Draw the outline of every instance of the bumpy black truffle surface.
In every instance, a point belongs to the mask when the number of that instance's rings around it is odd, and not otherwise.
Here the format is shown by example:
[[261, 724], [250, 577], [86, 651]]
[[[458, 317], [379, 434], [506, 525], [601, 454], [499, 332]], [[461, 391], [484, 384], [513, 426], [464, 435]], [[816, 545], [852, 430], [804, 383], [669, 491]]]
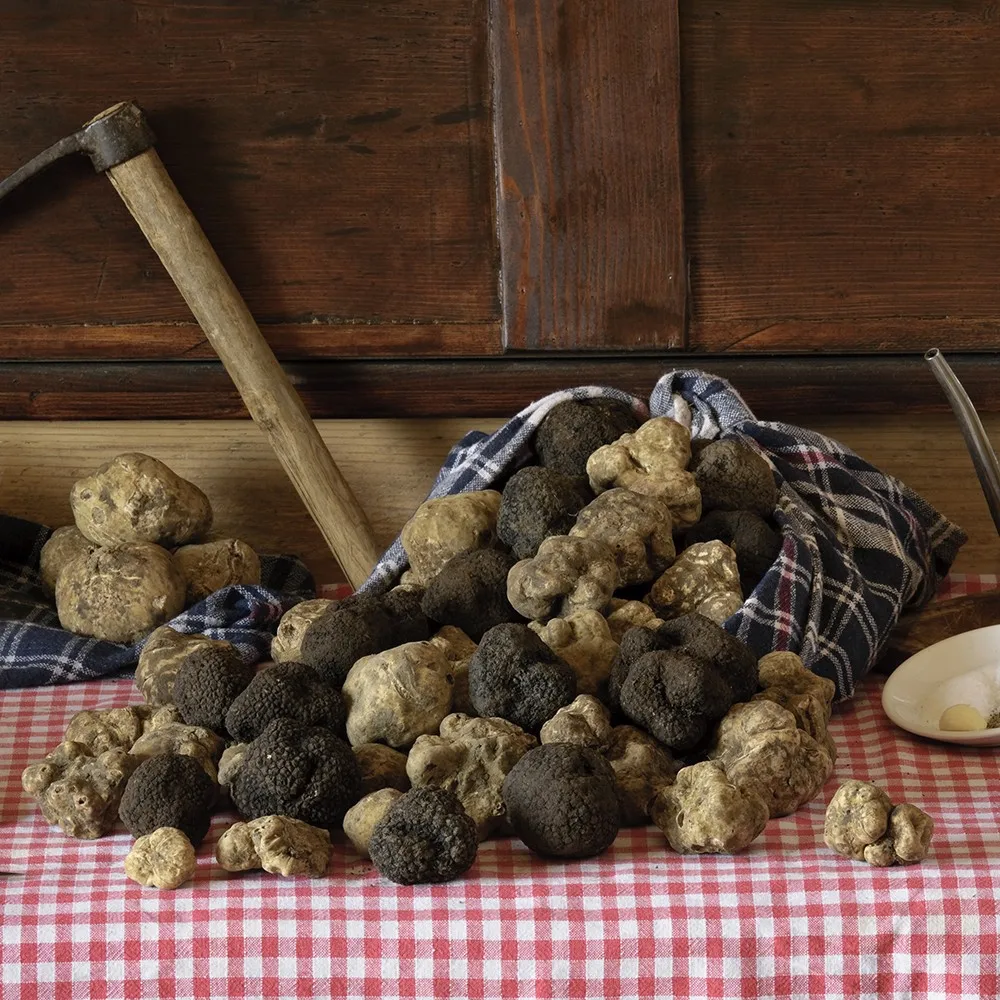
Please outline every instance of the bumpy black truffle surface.
[[255, 673], [254, 665], [244, 664], [235, 648], [231, 646], [226, 647], [210, 646], [184, 661], [175, 675], [173, 694], [174, 702], [184, 722], [188, 725], [205, 727], [220, 733], [224, 733], [226, 715], [233, 701], [250, 683]]
[[310, 626], [302, 641], [300, 652], [300, 661], [318, 670], [323, 678], [340, 687], [356, 660], [391, 647], [395, 644], [393, 621], [380, 599], [364, 595], [356, 595], [331, 607]]
[[530, 732], [537, 733], [541, 727], [557, 710], [573, 701], [577, 691], [577, 679], [573, 669], [555, 653], [528, 626], [516, 624], [500, 624], [486, 632], [469, 664], [469, 693], [472, 704], [479, 716], [503, 718]]
[[781, 535], [756, 513], [747, 510], [731, 511], [716, 510], [709, 513], [684, 533], [682, 546], [685, 548], [693, 544], [718, 539], [735, 551], [740, 574], [741, 586], [744, 598], [751, 593], [777, 558], [782, 546]]
[[147, 835], [162, 827], [173, 827], [181, 830], [195, 847], [201, 843], [208, 831], [217, 793], [217, 787], [196, 758], [187, 755], [165, 754], [145, 759], [128, 779], [119, 808], [119, 816], [130, 833], [136, 838]]
[[230, 795], [241, 816], [248, 820], [268, 815], [285, 815], [322, 828], [334, 828], [342, 822], [344, 813], [360, 798], [362, 778], [360, 766], [349, 745], [327, 728], [307, 726], [289, 719], [277, 719], [248, 746], [241, 766], [231, 780]]
[[508, 774], [503, 785], [503, 798], [508, 818], [517, 836], [533, 851], [545, 857], [580, 858], [596, 855], [611, 845], [617, 836], [620, 824], [620, 808], [614, 772], [606, 760], [592, 749], [572, 744], [553, 743], [540, 746], [526, 753]]
[[432, 631], [431, 624], [421, 608], [424, 591], [420, 589], [411, 589], [396, 586], [381, 598], [382, 605], [390, 619], [392, 632], [390, 643], [386, 648], [390, 648], [410, 642], [425, 641], [430, 638]]
[[751, 650], [712, 621], [695, 612], [667, 622], [655, 630], [637, 627], [625, 633], [612, 666], [609, 684], [609, 699], [627, 718], [646, 729], [658, 740], [674, 750], [688, 750], [698, 745], [711, 727], [735, 702], [748, 700], [758, 687], [757, 659]]
[[497, 533], [502, 542], [511, 548], [519, 560], [534, 556], [541, 542], [548, 536], [568, 534], [575, 521], [577, 513], [594, 498], [586, 478], [565, 475], [552, 469], [539, 466], [528, 466], [515, 473], [504, 487], [498, 518]]
[[307, 726], [323, 726], [339, 734], [345, 726], [346, 710], [339, 690], [323, 678], [317, 670], [305, 664], [288, 661], [276, 664], [261, 671], [233, 701], [226, 714], [225, 728], [233, 738], [241, 742], [248, 742], [260, 735], [273, 720], [281, 718], [293, 719]]
[[381, 875], [399, 884], [408, 885], [451, 881], [465, 873], [473, 865], [478, 849], [478, 836], [475, 822], [468, 816], [457, 797], [445, 788], [420, 787], [409, 791], [396, 801], [375, 827], [369, 842], [370, 857]]
[[507, 575], [514, 562], [512, 556], [495, 549], [478, 549], [458, 554], [450, 559], [428, 585], [422, 603], [422, 610], [427, 617], [439, 623], [456, 626], [464, 631], [473, 641], [478, 641], [487, 630], [500, 623], [524, 621], [507, 600]]
[[734, 440], [727, 439], [712, 442], [699, 451], [691, 469], [701, 492], [702, 511], [719, 510], [750, 510], [763, 517], [771, 516], [777, 504], [778, 494], [771, 468], [763, 457], [749, 447]]
[[535, 449], [541, 465], [570, 476], [585, 476], [587, 459], [597, 448], [613, 442], [626, 433], [633, 433], [640, 424], [627, 404], [607, 399], [595, 399], [584, 401], [571, 400], [560, 404], [553, 408], [540, 425], [535, 437]]

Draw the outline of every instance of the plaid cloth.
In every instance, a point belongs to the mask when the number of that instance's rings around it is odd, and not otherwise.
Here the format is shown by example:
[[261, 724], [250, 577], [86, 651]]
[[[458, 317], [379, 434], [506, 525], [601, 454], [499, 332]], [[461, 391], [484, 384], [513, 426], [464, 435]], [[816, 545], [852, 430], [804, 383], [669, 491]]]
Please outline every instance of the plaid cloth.
[[[145, 638], [128, 646], [80, 636], [60, 628], [55, 608], [42, 585], [38, 567], [40, 552], [52, 529], [21, 519], [0, 515], [0, 689], [72, 682], [117, 674], [135, 668]], [[244, 662], [253, 663], [268, 657], [270, 643], [283, 613], [300, 601], [316, 595], [312, 578], [301, 561], [292, 556], [261, 556], [261, 586], [231, 586], [219, 590], [167, 623], [181, 633], [199, 633], [234, 644]]]
[[[779, 557], [738, 612], [724, 625], [760, 655], [776, 650], [796, 651], [813, 671], [834, 680], [840, 698], [850, 697], [859, 678], [875, 663], [901, 611], [928, 602], [966, 539], [966, 534], [899, 481], [883, 473], [834, 440], [789, 424], [760, 422], [734, 388], [723, 379], [697, 371], [674, 371], [663, 376], [655, 386], [648, 404], [619, 390], [590, 386], [554, 393], [528, 406], [494, 433], [470, 432], [452, 449], [428, 497], [488, 489], [530, 458], [532, 437], [547, 414], [558, 404], [570, 399], [611, 398], [629, 403], [639, 418], [667, 415], [690, 427], [694, 439], [736, 438], [759, 451], [772, 465], [779, 490], [779, 507], [775, 516], [784, 540]], [[398, 537], [361, 589], [378, 592], [392, 585], [408, 563]]]
[[[142, 888], [126, 878], [122, 865], [132, 840], [123, 830], [97, 841], [75, 841], [48, 825], [20, 787], [20, 770], [56, 744], [72, 714], [80, 709], [124, 705], [138, 700], [133, 684], [118, 679], [0, 693], [0, 871], [16, 873], [0, 880], [0, 994], [5, 1000], [143, 998], [246, 1000], [263, 997], [478, 998], [791, 998], [798, 1000], [952, 1000], [1000, 996], [1000, 840], [1000, 798], [987, 792], [996, 784], [996, 752], [933, 744], [893, 728], [880, 708], [881, 678], [872, 676], [861, 682], [855, 699], [836, 707], [830, 730], [840, 752], [834, 775], [814, 801], [792, 816], [774, 820], [744, 855], [679, 857], [654, 827], [622, 831], [611, 849], [595, 859], [567, 862], [540, 859], [511, 838], [486, 842], [468, 875], [445, 885], [400, 887], [382, 878], [338, 839], [327, 876], [318, 880], [222, 871], [213, 861], [215, 845], [233, 815], [218, 816], [200, 850], [195, 880], [173, 892]], [[879, 870], [838, 857], [821, 842], [824, 811], [837, 786], [848, 778], [876, 781], [895, 799], [925, 808], [936, 822], [931, 856], [919, 865]], [[946, 597], [998, 586], [995, 577], [957, 581]]]

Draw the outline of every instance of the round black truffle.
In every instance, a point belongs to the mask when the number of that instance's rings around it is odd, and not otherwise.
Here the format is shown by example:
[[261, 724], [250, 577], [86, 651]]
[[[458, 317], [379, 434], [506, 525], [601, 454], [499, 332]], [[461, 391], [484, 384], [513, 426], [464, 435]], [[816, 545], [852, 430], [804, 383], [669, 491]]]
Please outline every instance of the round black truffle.
[[487, 630], [500, 623], [524, 621], [507, 600], [507, 575], [514, 562], [512, 556], [495, 549], [477, 549], [458, 554], [450, 559], [428, 585], [422, 603], [422, 610], [427, 617], [439, 623], [456, 626], [464, 631], [473, 641], [478, 641]]
[[777, 504], [778, 494], [772, 470], [766, 460], [750, 447], [732, 439], [726, 439], [712, 442], [700, 450], [692, 466], [692, 471], [701, 493], [702, 511], [721, 510], [750, 510], [763, 517], [771, 517]]
[[225, 728], [233, 738], [241, 742], [248, 742], [258, 736], [273, 720], [281, 718], [293, 719], [307, 726], [323, 726], [339, 733], [345, 728], [346, 711], [340, 691], [322, 678], [318, 671], [308, 665], [289, 661], [276, 664], [260, 671], [233, 701], [226, 714]]
[[173, 827], [181, 830], [195, 847], [199, 846], [208, 831], [218, 788], [196, 758], [187, 755], [165, 754], [148, 758], [139, 764], [128, 780], [119, 807], [119, 816], [133, 837], [138, 838], [163, 827]]
[[446, 882], [455, 879], [469, 870], [475, 860], [478, 848], [478, 837], [475, 823], [468, 815], [454, 793], [443, 788], [421, 787], [408, 791], [392, 805], [384, 817], [376, 824], [369, 842], [369, 855], [380, 874], [397, 883], [405, 885]]
[[426, 641], [432, 634], [431, 624], [421, 608], [424, 591], [420, 589], [412, 589], [396, 586], [381, 598], [381, 603], [391, 622], [392, 637], [386, 649], [411, 642]]
[[530, 850], [543, 856], [563, 858], [582, 858], [599, 854], [614, 842], [620, 826], [620, 808], [616, 780], [610, 764], [595, 750], [573, 744], [551, 743], [533, 749], [523, 756], [505, 778], [502, 793], [507, 816], [514, 831]]
[[354, 663], [362, 657], [390, 648], [395, 644], [393, 621], [380, 599], [366, 595], [354, 595], [346, 600], [332, 605], [308, 627], [303, 638], [299, 653], [300, 661], [315, 668], [325, 680], [340, 687]]
[[469, 698], [477, 714], [483, 717], [501, 717], [534, 734], [562, 707], [573, 701], [577, 692], [577, 678], [572, 668], [546, 645], [538, 635], [525, 625], [500, 624], [486, 632], [469, 663]]
[[362, 782], [361, 769], [349, 745], [327, 728], [307, 726], [289, 719], [278, 719], [271, 723], [247, 748], [242, 764], [231, 780], [230, 793], [233, 802], [242, 817], [248, 820], [272, 814], [286, 815], [323, 828], [335, 828], [342, 822], [344, 814], [360, 797]]
[[571, 400], [555, 406], [544, 419], [535, 434], [535, 449], [541, 465], [570, 476], [586, 476], [586, 463], [591, 453], [601, 446], [614, 442], [624, 434], [634, 432], [640, 424], [628, 404], [610, 399], [592, 399], [588, 400]]
[[740, 574], [741, 586], [744, 598], [752, 592], [779, 555], [782, 544], [781, 535], [756, 513], [745, 510], [733, 511], [713, 510], [682, 535], [682, 547], [712, 540], [720, 540], [735, 551]]
[[206, 727], [220, 734], [225, 732], [226, 715], [232, 703], [251, 681], [255, 674], [255, 665], [244, 663], [233, 646], [228, 643], [225, 647], [207, 646], [183, 662], [175, 675], [173, 694], [174, 702], [184, 722], [188, 725]]
[[512, 549], [519, 560], [534, 556], [543, 539], [552, 535], [567, 534], [575, 522], [576, 514], [594, 498], [585, 477], [569, 476], [549, 468], [538, 466], [528, 466], [515, 473], [504, 487], [498, 518], [497, 533], [502, 542]]

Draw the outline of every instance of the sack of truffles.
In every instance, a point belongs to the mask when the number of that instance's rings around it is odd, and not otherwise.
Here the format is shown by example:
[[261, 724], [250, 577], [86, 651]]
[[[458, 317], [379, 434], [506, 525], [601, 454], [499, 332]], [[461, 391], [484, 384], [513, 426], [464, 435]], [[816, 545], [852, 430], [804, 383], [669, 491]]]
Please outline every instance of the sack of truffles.
[[612, 647], [632, 624], [650, 626], [694, 612], [715, 620], [761, 657], [778, 649], [798, 653], [808, 668], [835, 683], [838, 698], [847, 698], [876, 660], [900, 613], [930, 601], [967, 536], [903, 483], [881, 472], [835, 440], [794, 425], [759, 420], [728, 381], [699, 371], [680, 370], [662, 376], [647, 402], [613, 388], [589, 386], [553, 393], [522, 410], [493, 434], [472, 431], [452, 449], [428, 496], [380, 561], [361, 591], [375, 596], [401, 585], [419, 596], [427, 618], [463, 629], [474, 640], [501, 622], [527, 622], [552, 645], [580, 650], [578, 672], [606, 681], [611, 659], [582, 647], [577, 633], [594, 633], [592, 617], [605, 619], [593, 649]]

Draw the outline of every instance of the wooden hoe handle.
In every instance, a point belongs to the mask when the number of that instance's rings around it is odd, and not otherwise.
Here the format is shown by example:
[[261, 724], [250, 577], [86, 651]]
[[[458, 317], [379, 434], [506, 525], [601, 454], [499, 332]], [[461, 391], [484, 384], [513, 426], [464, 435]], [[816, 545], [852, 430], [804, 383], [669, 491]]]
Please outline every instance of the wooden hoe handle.
[[169, 177], [155, 149], [151, 148], [107, 170], [107, 175], [175, 283], [233, 381], [254, 421], [263, 430], [283, 467], [353, 587], [357, 587], [368, 577], [380, 554], [365, 513], [337, 467], [300, 398], [272, 352], [244, 302], [199, 225]]

